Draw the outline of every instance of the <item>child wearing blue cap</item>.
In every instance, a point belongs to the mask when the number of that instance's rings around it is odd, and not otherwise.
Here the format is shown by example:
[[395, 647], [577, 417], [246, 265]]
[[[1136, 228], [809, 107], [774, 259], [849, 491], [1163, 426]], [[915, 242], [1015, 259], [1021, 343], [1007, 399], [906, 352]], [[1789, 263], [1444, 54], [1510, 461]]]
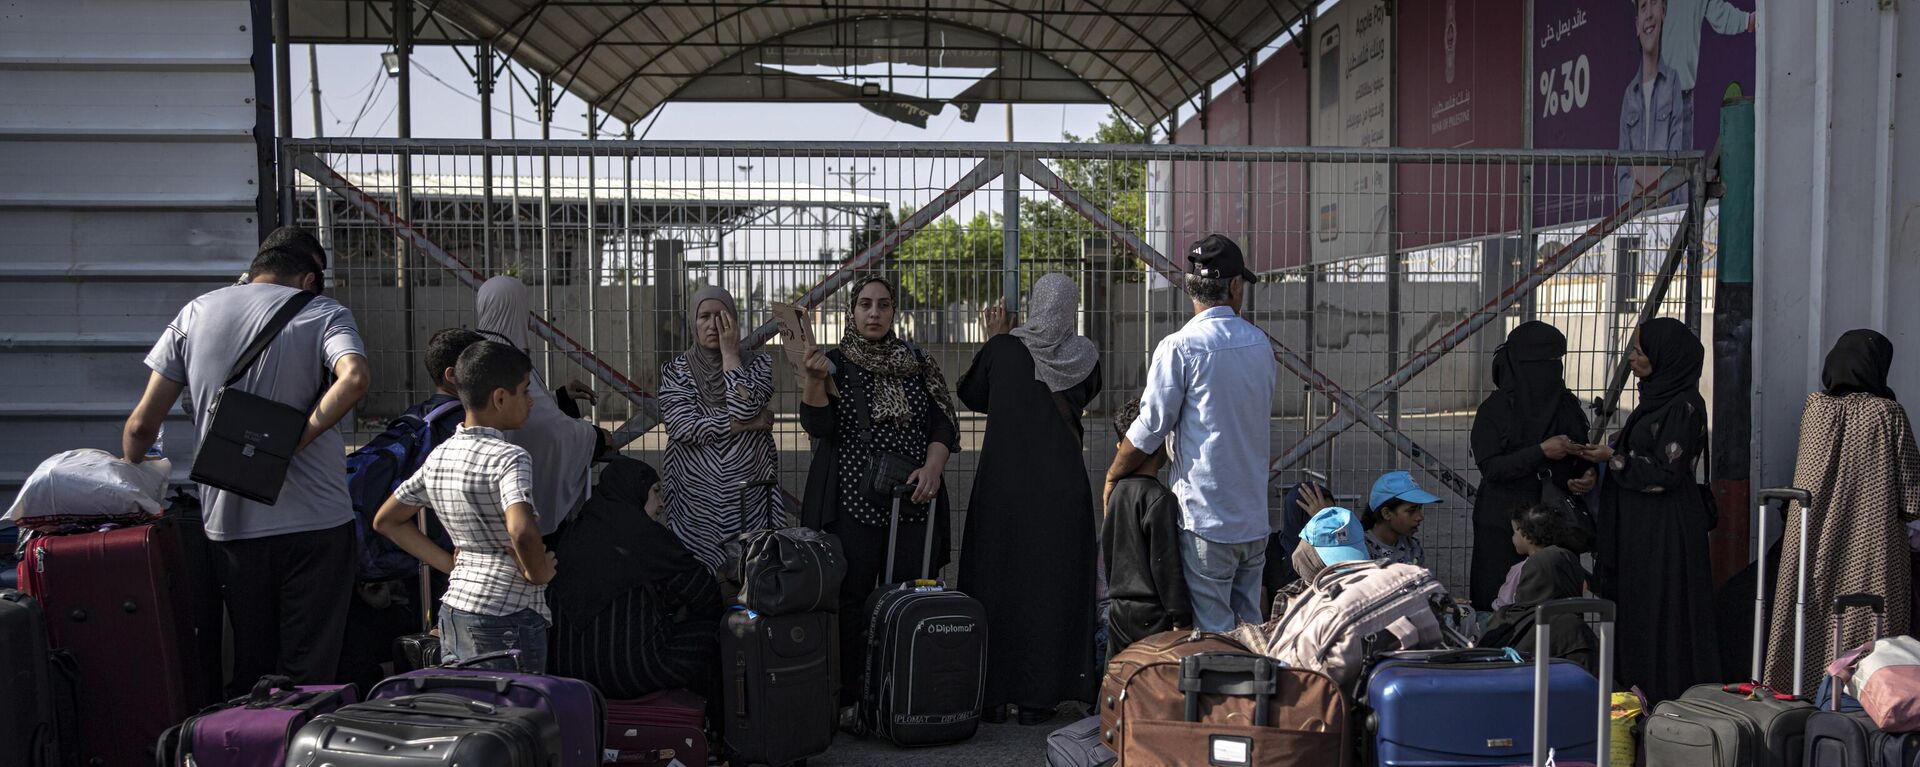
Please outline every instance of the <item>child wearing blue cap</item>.
[[1366, 529], [1365, 542], [1370, 558], [1425, 567], [1424, 549], [1416, 535], [1423, 520], [1423, 506], [1441, 500], [1436, 496], [1423, 490], [1414, 481], [1409, 472], [1397, 471], [1384, 474], [1373, 485], [1369, 499], [1368, 510], [1361, 520]]

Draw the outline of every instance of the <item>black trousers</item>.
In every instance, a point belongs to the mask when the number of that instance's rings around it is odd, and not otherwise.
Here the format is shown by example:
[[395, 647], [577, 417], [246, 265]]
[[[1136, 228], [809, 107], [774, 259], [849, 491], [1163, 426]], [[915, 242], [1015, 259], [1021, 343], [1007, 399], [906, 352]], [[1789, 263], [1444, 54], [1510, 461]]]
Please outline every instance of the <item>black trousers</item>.
[[356, 542], [351, 522], [335, 528], [246, 540], [213, 542], [215, 570], [221, 584], [233, 630], [234, 670], [227, 692], [231, 697], [246, 693], [262, 675], [286, 675], [299, 684], [331, 684], [337, 674], [355, 576]]
[[[923, 563], [927, 522], [901, 522], [895, 548], [895, 573], [885, 574], [889, 527], [864, 525], [842, 517], [829, 529], [839, 537], [847, 564], [847, 573], [841, 588], [838, 626], [840, 646], [840, 706], [853, 705], [859, 700], [866, 662], [869, 622], [867, 604], [870, 596], [883, 585], [921, 577], [926, 570]], [[943, 507], [935, 520], [943, 527], [937, 529], [933, 552], [933, 576], [950, 558], [945, 525], [949, 517]]]

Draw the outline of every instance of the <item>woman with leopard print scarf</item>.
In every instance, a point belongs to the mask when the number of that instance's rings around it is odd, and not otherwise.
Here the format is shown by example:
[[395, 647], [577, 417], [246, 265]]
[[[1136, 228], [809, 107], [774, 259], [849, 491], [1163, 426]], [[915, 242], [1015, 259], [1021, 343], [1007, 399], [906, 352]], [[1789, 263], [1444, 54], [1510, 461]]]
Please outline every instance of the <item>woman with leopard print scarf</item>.
[[[947, 494], [941, 478], [949, 456], [959, 448], [951, 394], [937, 361], [895, 334], [898, 293], [887, 280], [872, 276], [853, 285], [845, 334], [838, 348], [827, 352], [811, 345], [794, 373], [802, 383], [801, 425], [817, 441], [803, 505], [804, 525], [838, 535], [848, 567], [840, 594], [842, 706], [851, 706], [859, 695], [866, 648], [865, 601], [878, 585], [919, 577], [924, 568], [936, 573], [950, 560]], [[895, 554], [897, 572], [885, 573], [892, 503], [868, 491], [868, 465], [884, 454], [918, 468], [911, 473], [912, 502], [903, 504]], [[923, 547], [928, 523], [934, 525], [935, 542], [931, 565], [923, 565]]]

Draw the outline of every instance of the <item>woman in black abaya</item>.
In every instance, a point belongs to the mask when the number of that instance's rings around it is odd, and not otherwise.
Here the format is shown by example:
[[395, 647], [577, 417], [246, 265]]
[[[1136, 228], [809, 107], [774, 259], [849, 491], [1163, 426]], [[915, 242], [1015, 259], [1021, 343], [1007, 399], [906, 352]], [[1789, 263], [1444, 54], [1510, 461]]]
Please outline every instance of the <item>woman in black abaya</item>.
[[1493, 379], [1497, 390], [1480, 405], [1472, 428], [1471, 447], [1482, 476], [1474, 504], [1474, 545], [1470, 585], [1473, 606], [1488, 611], [1512, 568], [1522, 560], [1510, 543], [1510, 520], [1515, 510], [1551, 499], [1546, 494], [1580, 495], [1594, 487], [1594, 465], [1582, 457], [1589, 422], [1577, 399], [1564, 383], [1562, 360], [1568, 345], [1563, 333], [1545, 322], [1531, 321], [1517, 326], [1494, 354]]
[[962, 590], [982, 602], [992, 631], [986, 675], [985, 718], [1002, 721], [1008, 704], [1019, 706], [1021, 724], [1037, 724], [1052, 718], [1060, 701], [1091, 701], [1098, 683], [1093, 667], [1095, 569], [1094, 502], [1082, 456], [1081, 411], [1100, 390], [1099, 352], [1092, 341], [1075, 333], [1079, 287], [1070, 277], [1048, 273], [1034, 284], [1026, 324], [1011, 330], [1003, 312], [988, 312], [988, 340], [958, 383], [959, 400], [988, 417], [964, 532], [959, 584]]
[[1707, 410], [1699, 389], [1704, 357], [1702, 342], [1681, 321], [1661, 317], [1639, 327], [1628, 361], [1639, 382], [1640, 401], [1610, 445], [1591, 446], [1584, 455], [1608, 466], [1602, 484], [1595, 583], [1598, 594], [1617, 603], [1618, 682], [1640, 687], [1651, 703], [1676, 698], [1690, 686], [1714, 680], [1718, 667], [1710, 564], [1707, 545], [1708, 511], [1696, 486], [1695, 466], [1708, 438]]

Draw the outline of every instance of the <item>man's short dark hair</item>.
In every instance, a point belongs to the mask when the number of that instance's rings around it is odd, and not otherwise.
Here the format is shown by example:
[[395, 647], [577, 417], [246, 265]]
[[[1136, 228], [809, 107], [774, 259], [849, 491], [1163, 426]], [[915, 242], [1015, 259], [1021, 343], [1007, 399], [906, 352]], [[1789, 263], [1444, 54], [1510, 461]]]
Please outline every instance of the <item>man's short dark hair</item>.
[[1235, 278], [1208, 278], [1190, 274], [1186, 278], [1186, 290], [1195, 302], [1208, 306], [1223, 306], [1229, 303], [1231, 284]]
[[322, 269], [307, 255], [292, 247], [276, 246], [262, 249], [251, 262], [248, 273], [251, 281], [257, 281], [264, 276], [272, 276], [278, 278], [294, 278], [309, 274], [315, 275], [317, 281], [322, 275]]
[[309, 231], [301, 227], [288, 225], [275, 228], [261, 243], [260, 250], [264, 251], [271, 248], [287, 248], [306, 256], [322, 269], [325, 268], [327, 255], [324, 248], [318, 239]]
[[1113, 414], [1113, 422], [1117, 434], [1124, 438], [1132, 423], [1138, 418], [1141, 408], [1141, 400], [1136, 396], [1124, 404]]
[[491, 341], [483, 340], [467, 347], [459, 356], [455, 365], [456, 388], [463, 404], [469, 411], [486, 409], [494, 391], [504, 389], [510, 392], [515, 391], [527, 378], [532, 369], [532, 362], [525, 353], [509, 345]]
[[448, 368], [455, 367], [461, 354], [469, 347], [486, 339], [477, 332], [464, 328], [448, 328], [435, 333], [428, 342], [425, 352], [425, 365], [436, 387], [444, 383], [442, 378]]

